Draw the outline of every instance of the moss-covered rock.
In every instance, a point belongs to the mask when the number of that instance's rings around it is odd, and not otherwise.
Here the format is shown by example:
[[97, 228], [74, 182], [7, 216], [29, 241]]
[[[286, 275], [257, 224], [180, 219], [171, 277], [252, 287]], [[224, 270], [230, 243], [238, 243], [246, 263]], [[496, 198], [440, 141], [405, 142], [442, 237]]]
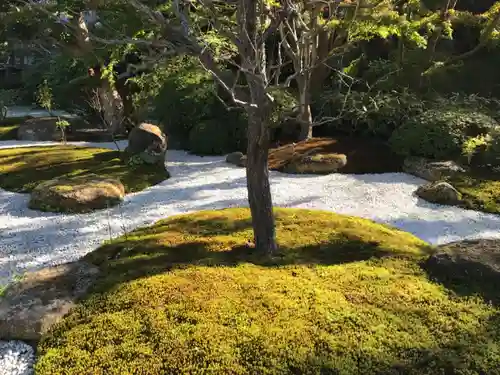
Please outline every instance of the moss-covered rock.
[[433, 249], [410, 234], [366, 220], [317, 211], [276, 209], [277, 237], [281, 250], [272, 256], [256, 252], [247, 242], [252, 239], [251, 218], [247, 209], [230, 209], [219, 211], [207, 211], [173, 217], [113, 241], [88, 255], [85, 259], [103, 270], [91, 292], [68, 316], [43, 338], [38, 348], [37, 375], [58, 374], [142, 374], [147, 375], [184, 373], [251, 374], [336, 374], [431, 374], [444, 373], [467, 374], [470, 368], [477, 373], [495, 374], [500, 360], [500, 336], [499, 309], [476, 296], [460, 296], [430, 280], [420, 264]]
[[346, 155], [340, 154], [324, 154], [316, 153], [312, 155], [293, 157], [290, 163], [287, 164], [283, 170], [285, 173], [302, 174], [326, 174], [333, 173], [346, 166], [347, 162], [347, 158]]
[[119, 204], [123, 199], [125, 195], [125, 189], [120, 180], [112, 178], [89, 174], [82, 177], [70, 177], [58, 178], [47, 181], [37, 185], [31, 193], [29, 208], [47, 211], [81, 213], [89, 212], [98, 209], [108, 208]]
[[432, 203], [442, 204], [449, 205], [456, 205], [460, 203], [462, 196], [452, 185], [447, 182], [441, 181], [432, 182], [421, 186], [415, 191], [416, 195], [425, 200]]

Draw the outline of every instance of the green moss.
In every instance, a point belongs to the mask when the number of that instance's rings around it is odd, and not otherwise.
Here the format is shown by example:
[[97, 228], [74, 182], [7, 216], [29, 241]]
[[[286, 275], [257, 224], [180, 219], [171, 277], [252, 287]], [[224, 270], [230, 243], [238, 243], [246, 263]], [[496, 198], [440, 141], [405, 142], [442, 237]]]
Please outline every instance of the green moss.
[[85, 257], [104, 271], [91, 292], [38, 346], [39, 360], [36, 367], [36, 374], [203, 374], [449, 374], [497, 373], [500, 359], [500, 310], [475, 296], [461, 297], [431, 281], [418, 264], [432, 249], [422, 241], [409, 234], [365, 220], [317, 211], [276, 209], [279, 254], [270, 257], [244, 246], [252, 236], [250, 215], [247, 209], [227, 209], [173, 217], [111, 242]]
[[453, 185], [462, 195], [462, 199], [464, 207], [491, 213], [495, 213], [500, 214], [500, 173], [484, 169], [474, 170], [466, 174], [462, 174], [455, 177], [450, 181]]
[[9, 119], [0, 120], [0, 141], [10, 140], [14, 140], [17, 139], [17, 131], [21, 123], [25, 121], [27, 119], [25, 118], [7, 118]]
[[10, 191], [25, 193], [29, 192], [40, 183], [59, 177], [84, 177], [91, 174], [120, 179], [124, 185], [127, 193], [139, 191], [156, 184], [168, 178], [168, 173], [160, 167], [143, 165], [132, 168], [124, 164], [120, 158], [120, 152], [107, 149], [89, 148], [83, 147], [58, 145], [58, 146], [0, 149], [0, 187]]

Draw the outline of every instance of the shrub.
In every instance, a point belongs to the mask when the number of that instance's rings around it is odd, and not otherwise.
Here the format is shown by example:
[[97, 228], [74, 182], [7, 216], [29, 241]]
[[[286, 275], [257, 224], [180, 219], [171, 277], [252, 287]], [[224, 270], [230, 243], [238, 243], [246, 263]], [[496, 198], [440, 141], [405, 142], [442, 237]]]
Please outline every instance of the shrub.
[[401, 91], [381, 92], [372, 93], [368, 92], [351, 91], [346, 93], [334, 92], [327, 92], [317, 101], [314, 108], [316, 117], [321, 118], [329, 117], [333, 119], [326, 124], [327, 132], [331, 134], [346, 133], [352, 135], [373, 136], [385, 139], [389, 138], [393, 131], [409, 119], [422, 113], [425, 109], [425, 102], [415, 94], [406, 90]]
[[494, 167], [500, 166], [500, 129], [496, 129], [490, 133], [486, 147], [484, 151], [484, 159], [485, 163]]
[[489, 116], [479, 112], [473, 112], [452, 108], [442, 109], [432, 109], [406, 121], [404, 125], [394, 131], [389, 142], [394, 152], [404, 156], [414, 155], [438, 159], [445, 158], [454, 158], [460, 155], [464, 146], [464, 142], [470, 137], [476, 137], [482, 134], [485, 134], [498, 125], [494, 119]]
[[230, 139], [229, 133], [227, 125], [216, 120], [207, 120], [195, 125], [191, 130], [189, 136], [189, 150], [195, 154], [204, 155], [218, 155], [223, 154], [228, 151], [229, 147]]

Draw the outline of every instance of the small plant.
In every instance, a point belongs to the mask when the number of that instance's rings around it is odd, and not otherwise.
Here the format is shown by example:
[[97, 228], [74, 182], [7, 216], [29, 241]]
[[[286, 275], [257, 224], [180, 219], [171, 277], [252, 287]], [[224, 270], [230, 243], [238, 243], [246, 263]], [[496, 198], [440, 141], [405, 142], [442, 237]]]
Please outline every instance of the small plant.
[[66, 144], [67, 142], [66, 135], [66, 131], [65, 131], [70, 125], [70, 124], [67, 120], [58, 118], [58, 120], [56, 123], [57, 129], [58, 127], [61, 131], [62, 138], [63, 142], [63, 144]]
[[486, 147], [489, 143], [491, 139], [491, 137], [487, 135], [480, 135], [476, 137], [469, 138], [463, 143], [462, 148], [462, 155], [467, 158], [467, 163], [470, 164], [474, 156], [482, 147]]
[[43, 83], [38, 86], [38, 90], [36, 96], [37, 103], [43, 108], [47, 110], [48, 111], [50, 116], [52, 116], [53, 98], [52, 90], [48, 84], [47, 80], [44, 80]]

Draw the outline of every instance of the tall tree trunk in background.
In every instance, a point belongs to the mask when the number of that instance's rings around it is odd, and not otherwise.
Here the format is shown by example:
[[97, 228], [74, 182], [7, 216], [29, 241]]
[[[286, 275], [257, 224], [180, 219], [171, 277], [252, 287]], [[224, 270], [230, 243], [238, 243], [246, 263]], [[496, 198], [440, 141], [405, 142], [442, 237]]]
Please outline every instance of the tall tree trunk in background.
[[299, 113], [300, 133], [297, 141], [302, 141], [307, 139], [312, 138], [313, 123], [312, 120], [310, 90], [310, 74], [307, 73], [296, 79], [298, 85], [299, 95]]
[[123, 103], [121, 98], [117, 91], [111, 86], [110, 82], [106, 79], [101, 79], [101, 87], [98, 88], [98, 92], [100, 100], [102, 104], [103, 118], [107, 128], [112, 134], [116, 134], [122, 131], [123, 122]]

